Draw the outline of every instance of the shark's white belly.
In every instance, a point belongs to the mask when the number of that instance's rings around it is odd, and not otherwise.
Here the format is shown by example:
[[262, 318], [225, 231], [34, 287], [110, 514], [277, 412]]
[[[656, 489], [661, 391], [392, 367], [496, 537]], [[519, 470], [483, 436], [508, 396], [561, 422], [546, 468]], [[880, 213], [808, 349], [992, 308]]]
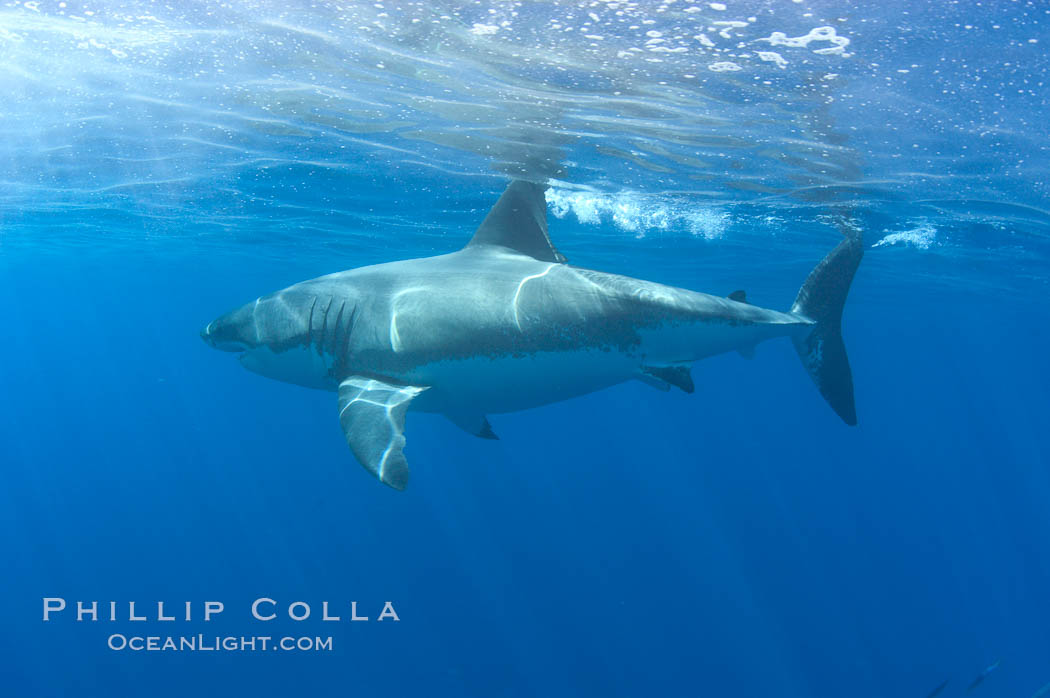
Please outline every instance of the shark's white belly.
[[277, 352], [266, 346], [260, 346], [240, 355], [240, 362], [246, 369], [273, 379], [315, 389], [334, 390], [336, 385], [329, 376], [332, 360], [331, 356], [319, 354], [314, 348], [301, 346]]
[[634, 378], [638, 371], [638, 360], [620, 352], [595, 350], [539, 352], [523, 356], [475, 357], [468, 359], [440, 361], [419, 367], [403, 378], [409, 383], [430, 387], [410, 405], [413, 410], [454, 414], [487, 414], [511, 412], [539, 406], [589, 393]]
[[401, 378], [405, 383], [430, 387], [413, 402], [411, 409], [430, 412], [477, 414], [505, 413], [531, 408], [575, 397], [643, 376], [643, 366], [681, 365], [712, 355], [751, 346], [774, 335], [768, 328], [737, 327], [699, 323], [642, 332], [642, 344], [628, 353], [612, 349], [589, 348], [572, 351], [535, 352], [527, 355], [492, 357], [481, 355], [467, 359], [439, 361], [421, 366]]

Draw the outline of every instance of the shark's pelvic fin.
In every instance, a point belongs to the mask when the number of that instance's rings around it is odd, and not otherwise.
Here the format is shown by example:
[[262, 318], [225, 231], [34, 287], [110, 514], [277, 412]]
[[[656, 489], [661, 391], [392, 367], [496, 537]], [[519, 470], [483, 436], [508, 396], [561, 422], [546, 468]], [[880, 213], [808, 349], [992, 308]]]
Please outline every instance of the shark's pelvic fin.
[[689, 394], [693, 393], [695, 388], [691, 373], [691, 365], [673, 365], [669, 366], [641, 366], [643, 380], [663, 390], [672, 385]]
[[566, 258], [554, 247], [549, 238], [546, 215], [545, 185], [515, 179], [507, 188], [475, 233], [466, 247], [497, 246], [506, 248], [542, 261], [558, 263], [567, 262]]
[[382, 482], [398, 490], [405, 489], [409, 476], [409, 469], [403, 453], [405, 438], [403, 434], [406, 412], [410, 401], [426, 388], [412, 386], [400, 386], [358, 376], [352, 376], [340, 383], [338, 391], [339, 417], [347, 442], [358, 461]]
[[649, 374], [643, 371], [639, 371], [634, 378], [654, 388], [663, 392], [668, 392], [671, 388], [670, 384], [663, 380]]
[[493, 440], [499, 440], [499, 437], [494, 432], [486, 416], [456, 413], [445, 415], [450, 421], [468, 433], [481, 438]]

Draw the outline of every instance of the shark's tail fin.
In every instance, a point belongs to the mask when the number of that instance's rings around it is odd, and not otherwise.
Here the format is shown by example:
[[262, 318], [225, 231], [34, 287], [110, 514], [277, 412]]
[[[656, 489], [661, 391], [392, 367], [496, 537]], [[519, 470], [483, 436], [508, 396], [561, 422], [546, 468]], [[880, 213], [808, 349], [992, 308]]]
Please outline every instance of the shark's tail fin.
[[849, 425], [857, 425], [852, 376], [841, 332], [842, 312], [852, 280], [863, 255], [863, 246], [859, 232], [845, 229], [846, 238], [813, 269], [802, 286], [791, 311], [812, 320], [816, 323], [810, 335], [794, 339], [795, 346], [804, 366], [823, 396], [835, 412]]

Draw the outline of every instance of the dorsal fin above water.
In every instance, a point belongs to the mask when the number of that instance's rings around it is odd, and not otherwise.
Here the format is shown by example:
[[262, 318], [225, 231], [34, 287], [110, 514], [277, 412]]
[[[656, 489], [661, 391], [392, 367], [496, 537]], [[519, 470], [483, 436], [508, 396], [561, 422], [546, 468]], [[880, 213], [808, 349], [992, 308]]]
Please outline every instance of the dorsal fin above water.
[[746, 296], [746, 292], [743, 290], [736, 290], [728, 295], [728, 298], [731, 300], [742, 303], [747, 303]]
[[546, 186], [522, 180], [514, 180], [507, 188], [475, 233], [467, 247], [490, 246], [500, 246], [534, 258], [541, 261], [560, 263], [567, 262], [566, 258], [554, 247], [550, 240], [547, 227], [545, 194]]

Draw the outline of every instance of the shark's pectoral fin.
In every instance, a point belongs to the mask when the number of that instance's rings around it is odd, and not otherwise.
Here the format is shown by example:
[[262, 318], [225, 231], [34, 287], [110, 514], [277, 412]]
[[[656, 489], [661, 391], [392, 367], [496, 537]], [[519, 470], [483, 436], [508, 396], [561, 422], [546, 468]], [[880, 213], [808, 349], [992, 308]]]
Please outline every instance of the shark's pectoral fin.
[[750, 360], [754, 358], [756, 349], [755, 345], [751, 345], [738, 348], [738, 353], [744, 358]]
[[410, 401], [427, 388], [412, 386], [400, 386], [358, 376], [352, 376], [339, 384], [338, 394], [340, 422], [349, 446], [359, 462], [382, 482], [400, 491], [406, 487], [409, 475], [408, 465], [403, 454], [405, 415]]
[[694, 393], [695, 387], [691, 374], [691, 366], [686, 363], [666, 366], [642, 366], [638, 377], [646, 383], [665, 391], [672, 385], [687, 393]]
[[499, 438], [494, 432], [486, 416], [476, 414], [450, 413], [445, 415], [450, 421], [468, 433], [485, 439], [498, 440]]

